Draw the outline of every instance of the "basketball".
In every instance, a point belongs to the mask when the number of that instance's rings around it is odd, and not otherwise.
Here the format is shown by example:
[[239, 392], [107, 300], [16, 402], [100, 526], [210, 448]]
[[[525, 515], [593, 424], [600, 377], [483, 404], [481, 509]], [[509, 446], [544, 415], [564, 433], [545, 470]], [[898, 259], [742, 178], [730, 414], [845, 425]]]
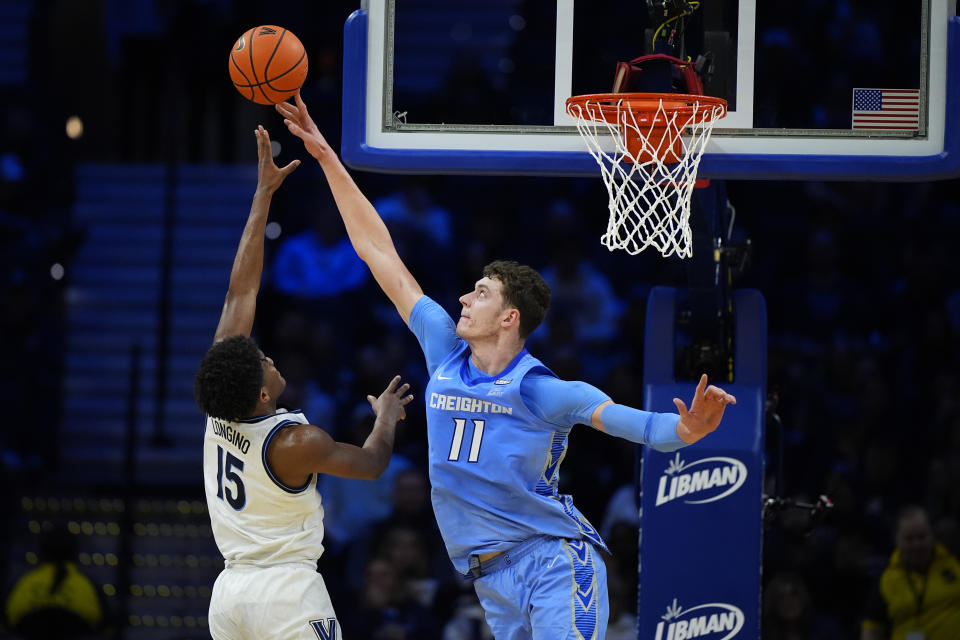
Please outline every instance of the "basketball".
[[301, 41], [289, 30], [274, 25], [261, 25], [248, 30], [239, 37], [230, 53], [228, 63], [231, 80], [242, 96], [259, 104], [275, 104], [293, 97], [304, 83], [308, 70], [308, 59]]

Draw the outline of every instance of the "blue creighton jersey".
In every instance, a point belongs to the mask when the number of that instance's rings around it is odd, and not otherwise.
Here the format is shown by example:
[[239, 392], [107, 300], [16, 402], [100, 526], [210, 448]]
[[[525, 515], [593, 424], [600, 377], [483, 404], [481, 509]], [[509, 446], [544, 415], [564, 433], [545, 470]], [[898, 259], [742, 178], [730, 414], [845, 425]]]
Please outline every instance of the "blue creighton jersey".
[[467, 573], [470, 555], [503, 551], [538, 534], [590, 541], [602, 547], [604, 543], [594, 528], [573, 505], [571, 496], [558, 493], [559, 466], [566, 452], [568, 434], [574, 423], [588, 422], [595, 407], [610, 398], [587, 383], [560, 381], [549, 369], [523, 349], [501, 373], [491, 377], [470, 364], [470, 347], [456, 335], [453, 320], [432, 300], [423, 296], [413, 308], [409, 322], [425, 353], [430, 376], [425, 395], [429, 448], [429, 467], [433, 508], [450, 557], [459, 573]]

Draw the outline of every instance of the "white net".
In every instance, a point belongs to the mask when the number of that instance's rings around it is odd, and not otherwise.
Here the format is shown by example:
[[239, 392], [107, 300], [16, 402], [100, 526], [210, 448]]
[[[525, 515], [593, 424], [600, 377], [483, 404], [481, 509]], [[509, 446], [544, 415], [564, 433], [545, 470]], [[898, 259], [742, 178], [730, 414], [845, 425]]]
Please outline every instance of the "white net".
[[[608, 250], [622, 249], [633, 255], [653, 246], [665, 257], [675, 255], [684, 258], [692, 256], [691, 231], [689, 223], [691, 197], [699, 164], [716, 120], [725, 114], [725, 105], [697, 101], [695, 96], [682, 109], [665, 108], [662, 100], [647, 112], [636, 113], [628, 100], [621, 99], [613, 102], [588, 101], [568, 103], [568, 113], [576, 119], [577, 127], [591, 154], [598, 161], [609, 196], [609, 219], [607, 229], [601, 240]], [[613, 151], [605, 149], [602, 139], [613, 139]]]

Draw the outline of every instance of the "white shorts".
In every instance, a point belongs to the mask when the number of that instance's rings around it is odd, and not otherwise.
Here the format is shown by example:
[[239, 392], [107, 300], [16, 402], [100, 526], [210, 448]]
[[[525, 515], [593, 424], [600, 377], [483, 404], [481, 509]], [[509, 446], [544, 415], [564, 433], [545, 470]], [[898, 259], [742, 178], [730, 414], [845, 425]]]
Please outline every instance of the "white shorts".
[[243, 566], [224, 569], [217, 578], [212, 591], [208, 618], [211, 635], [216, 640], [342, 640], [341, 630], [322, 577], [315, 569], [300, 565], [282, 565], [266, 568]]

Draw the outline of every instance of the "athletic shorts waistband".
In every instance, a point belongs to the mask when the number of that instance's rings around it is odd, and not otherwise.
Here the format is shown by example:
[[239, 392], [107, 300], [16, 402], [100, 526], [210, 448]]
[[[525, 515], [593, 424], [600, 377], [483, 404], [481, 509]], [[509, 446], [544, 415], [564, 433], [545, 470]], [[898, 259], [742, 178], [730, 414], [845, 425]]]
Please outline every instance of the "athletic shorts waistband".
[[528, 539], [505, 550], [494, 557], [484, 562], [480, 561], [478, 555], [474, 554], [469, 557], [470, 570], [463, 577], [473, 580], [510, 566], [529, 553], [541, 542], [561, 539], [551, 536], [539, 535]]

